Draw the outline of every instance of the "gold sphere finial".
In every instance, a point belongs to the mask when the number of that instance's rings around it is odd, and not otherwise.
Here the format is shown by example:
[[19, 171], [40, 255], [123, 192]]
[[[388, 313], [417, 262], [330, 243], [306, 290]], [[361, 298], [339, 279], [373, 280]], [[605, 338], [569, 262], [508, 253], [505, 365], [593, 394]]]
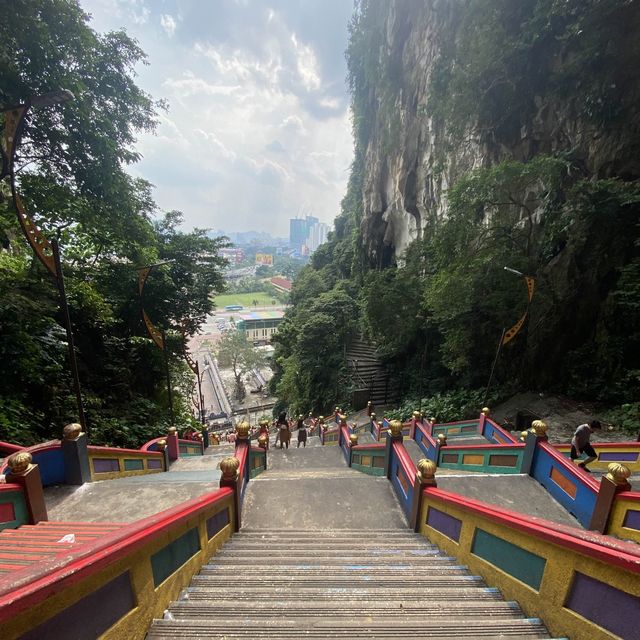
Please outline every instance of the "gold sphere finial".
[[237, 476], [240, 462], [238, 458], [232, 456], [223, 459], [219, 464], [219, 468], [221, 469], [222, 473], [222, 479], [227, 480], [235, 480]]
[[77, 440], [80, 436], [82, 432], [82, 426], [78, 423], [71, 423], [63, 426], [63, 439], [66, 440], [73, 441]]
[[267, 435], [263, 433], [263, 434], [258, 437], [258, 444], [260, 448], [267, 449], [268, 439]]
[[489, 417], [490, 413], [490, 411], [489, 407], [486, 407], [486, 406], [481, 409], [481, 413], [484, 414], [485, 417]]
[[437, 438], [441, 446], [445, 446], [447, 443], [447, 437], [445, 433], [442, 433], [438, 434]]
[[433, 480], [437, 469], [437, 465], [434, 461], [424, 458], [419, 461], [417, 467], [417, 472], [420, 479], [426, 481]]
[[18, 451], [9, 456], [7, 460], [7, 464], [10, 469], [12, 474], [22, 474], [31, 468], [32, 456], [28, 451]]
[[269, 425], [270, 421], [267, 419], [263, 418], [258, 423], [260, 427], [265, 427]]
[[540, 420], [534, 420], [531, 425], [533, 431], [537, 437], [542, 437], [546, 436], [548, 429], [548, 425], [544, 421]]
[[399, 420], [392, 420], [389, 424], [390, 430], [389, 428], [389, 432], [392, 437], [399, 437], [402, 433], [402, 422]]
[[354, 446], [358, 444], [358, 435], [354, 433], [352, 434], [350, 434], [349, 438], [351, 446]]
[[341, 414], [339, 415], [340, 425], [342, 426], [346, 426], [347, 424], [347, 417], [345, 414]]
[[171, 435], [176, 435], [177, 431], [177, 428], [174, 426], [170, 426], [168, 429], [168, 434]]
[[631, 475], [631, 472], [629, 468], [623, 464], [614, 462], [608, 465], [608, 472], [605, 477], [617, 485], [623, 485], [628, 484], [628, 479]]
[[413, 418], [417, 421], [419, 421], [421, 418], [421, 412], [417, 410], [414, 410], [412, 414]]
[[521, 436], [520, 439], [522, 442], [525, 442], [527, 438], [529, 431], [525, 430], [526, 431], [522, 431], [520, 435]]
[[235, 428], [236, 433], [238, 438], [242, 439], [246, 439], [249, 435], [250, 427], [250, 423], [245, 420], [238, 424]]
[[376, 413], [374, 412], [372, 412], [370, 416], [371, 420], [375, 421], [376, 419]]
[[164, 451], [167, 445], [167, 441], [165, 439], [161, 439], [156, 442], [157, 450], [160, 451]]
[[324, 420], [325, 420], [324, 416], [320, 415], [318, 419], [318, 421], [320, 424], [324, 424]]

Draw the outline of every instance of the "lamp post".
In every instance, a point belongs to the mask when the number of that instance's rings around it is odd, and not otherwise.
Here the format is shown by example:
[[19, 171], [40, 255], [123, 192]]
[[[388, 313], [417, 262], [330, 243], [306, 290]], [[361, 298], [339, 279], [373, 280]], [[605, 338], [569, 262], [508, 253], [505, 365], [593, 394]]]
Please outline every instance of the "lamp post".
[[83, 429], [89, 436], [89, 428], [86, 422], [76, 359], [73, 334], [67, 300], [58, 239], [49, 240], [36, 225], [25, 208], [17, 189], [15, 177], [15, 163], [18, 147], [23, 136], [26, 119], [30, 109], [38, 109], [62, 103], [74, 98], [73, 93], [67, 90], [57, 90], [42, 95], [29, 97], [26, 102], [3, 109], [4, 127], [0, 148], [2, 156], [2, 169], [0, 179], [9, 178], [12, 198], [23, 233], [37, 257], [55, 279], [59, 294], [61, 309], [67, 337], [69, 360], [77, 406], [78, 420]]
[[146, 281], [149, 275], [154, 268], [170, 263], [172, 261], [165, 261], [138, 268], [139, 278], [139, 293], [142, 317], [144, 323], [151, 338], [158, 347], [163, 351], [168, 395], [168, 399], [170, 418], [171, 423], [174, 424], [174, 415], [172, 393], [171, 382], [166, 341], [166, 337], [164, 329], [158, 329], [153, 323], [147, 314], [144, 308], [144, 299], [143, 294]]
[[504, 265], [503, 269], [520, 277], [524, 278], [525, 284], [527, 288], [528, 299], [525, 311], [518, 321], [509, 329], [503, 328], [491, 370], [490, 375], [483, 399], [483, 406], [486, 405], [487, 399], [495, 368], [502, 346], [511, 341], [523, 326], [528, 314], [529, 308], [535, 288], [535, 279], [515, 269], [505, 266]]
[[206, 365], [200, 373], [199, 368], [199, 364], [196, 360], [196, 373], [198, 384], [199, 406], [200, 419], [203, 426], [205, 423], [205, 415], [204, 396], [202, 392], [202, 380], [206, 371], [210, 370], [210, 365]]

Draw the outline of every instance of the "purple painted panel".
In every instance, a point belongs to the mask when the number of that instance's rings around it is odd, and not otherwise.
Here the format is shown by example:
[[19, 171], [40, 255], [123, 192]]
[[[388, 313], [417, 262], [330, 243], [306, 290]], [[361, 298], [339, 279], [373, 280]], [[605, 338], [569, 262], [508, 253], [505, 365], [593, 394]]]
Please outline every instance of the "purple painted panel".
[[456, 542], [459, 542], [461, 527], [461, 521], [435, 508], [430, 506], [428, 510], [427, 520], [426, 524], [427, 524]]
[[629, 528], [631, 529], [640, 530], [640, 511], [631, 509], [627, 511], [623, 524], [623, 527]]
[[147, 460], [147, 465], [148, 469], [162, 469], [163, 467], [162, 460], [152, 459]]
[[106, 459], [94, 458], [93, 463], [94, 473], [115, 472], [119, 471], [119, 463], [118, 459]]
[[624, 640], [636, 640], [638, 636], [638, 613], [640, 609], [640, 597], [631, 595], [593, 578], [575, 571], [574, 579], [568, 599], [565, 606], [618, 636]]
[[617, 461], [636, 462], [638, 459], [639, 452], [600, 452], [598, 459], [601, 461]]

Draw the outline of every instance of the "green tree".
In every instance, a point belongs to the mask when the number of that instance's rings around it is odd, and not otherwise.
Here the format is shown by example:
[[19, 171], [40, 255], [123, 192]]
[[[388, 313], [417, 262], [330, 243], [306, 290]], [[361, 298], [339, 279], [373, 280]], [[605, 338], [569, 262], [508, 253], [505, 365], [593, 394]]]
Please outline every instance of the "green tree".
[[239, 330], [234, 330], [224, 333], [219, 343], [216, 354], [219, 362], [222, 366], [231, 368], [233, 372], [235, 381], [235, 394], [238, 399], [243, 399], [246, 394], [243, 381], [243, 377], [254, 369], [265, 367], [265, 362], [264, 355], [251, 344], [248, 340], [245, 333]]

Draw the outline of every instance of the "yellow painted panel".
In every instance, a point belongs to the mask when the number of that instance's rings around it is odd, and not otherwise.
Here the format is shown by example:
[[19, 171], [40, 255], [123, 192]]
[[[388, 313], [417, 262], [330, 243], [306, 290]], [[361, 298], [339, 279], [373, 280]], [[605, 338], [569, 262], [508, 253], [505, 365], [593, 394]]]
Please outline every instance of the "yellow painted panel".
[[361, 464], [364, 466], [371, 466], [371, 456], [365, 456], [363, 455], [361, 459]]
[[462, 459], [463, 464], [473, 465], [477, 465], [482, 466], [484, 462], [484, 455], [472, 454], [464, 454]]

